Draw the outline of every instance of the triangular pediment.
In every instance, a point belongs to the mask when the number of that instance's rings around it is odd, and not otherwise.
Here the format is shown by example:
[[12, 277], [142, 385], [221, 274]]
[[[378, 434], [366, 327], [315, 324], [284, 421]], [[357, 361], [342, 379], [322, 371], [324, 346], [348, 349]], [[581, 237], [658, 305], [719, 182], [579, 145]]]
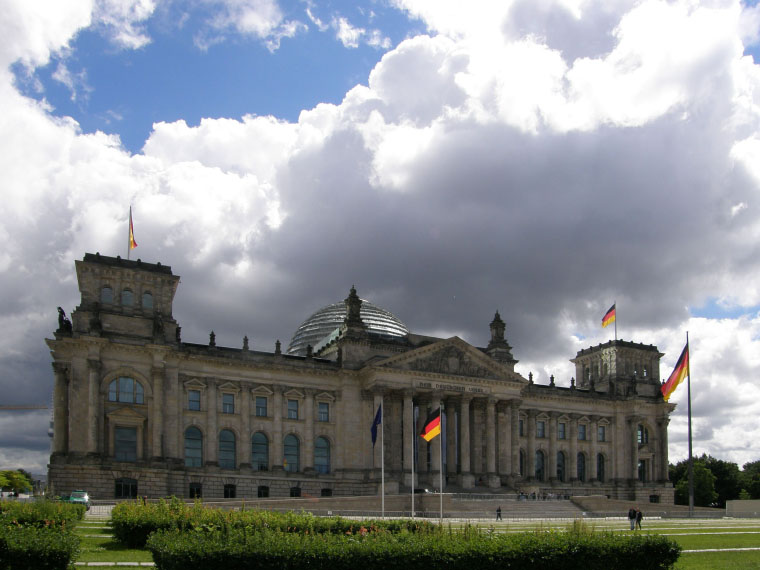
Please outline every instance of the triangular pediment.
[[231, 382], [224, 382], [218, 386], [218, 390], [220, 391], [227, 392], [233, 392], [235, 393], [239, 392], [239, 386]]
[[510, 380], [525, 381], [522, 377], [515, 373], [510, 371], [481, 351], [457, 337], [453, 337], [384, 360], [374, 365], [378, 367], [463, 377], [498, 380]]
[[191, 389], [202, 390], [206, 388], [206, 384], [196, 378], [194, 378], [183, 383], [186, 389]]
[[266, 396], [270, 396], [274, 394], [272, 390], [265, 386], [262, 385], [255, 388], [251, 389], [251, 393], [254, 395]]
[[335, 397], [331, 394], [327, 392], [320, 392], [315, 396], [315, 400], [322, 401], [330, 401], [334, 402], [335, 401]]
[[299, 391], [295, 389], [291, 389], [284, 393], [285, 398], [286, 397], [291, 398], [304, 398], [304, 393]]

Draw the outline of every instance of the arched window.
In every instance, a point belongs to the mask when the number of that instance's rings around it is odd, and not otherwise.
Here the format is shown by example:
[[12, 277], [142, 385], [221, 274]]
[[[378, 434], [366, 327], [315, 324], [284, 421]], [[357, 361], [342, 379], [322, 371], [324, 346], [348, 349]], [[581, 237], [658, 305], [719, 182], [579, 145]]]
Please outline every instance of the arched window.
[[142, 305], [143, 309], [152, 309], [153, 307], [153, 297], [151, 293], [149, 292], [144, 292], [142, 296]]
[[314, 449], [314, 465], [317, 472], [326, 474], [330, 472], [330, 444], [326, 437], [319, 437], [315, 440]]
[[123, 306], [132, 306], [134, 303], [134, 295], [132, 291], [128, 289], [123, 289], [121, 296], [121, 301]]
[[109, 303], [109, 304], [113, 302], [113, 289], [109, 286], [103, 286], [101, 292], [100, 299], [102, 303]]
[[545, 475], [545, 467], [544, 454], [542, 450], [537, 450], [535, 454], [535, 476], [538, 481], [544, 481]]
[[284, 467], [287, 472], [298, 472], [299, 468], [300, 446], [298, 438], [294, 435], [290, 434], [284, 438], [284, 458], [285, 462]]
[[603, 454], [599, 453], [597, 456], [597, 480], [600, 482], [604, 482], [605, 478], [605, 462]]
[[112, 402], [144, 404], [144, 390], [141, 383], [129, 377], [119, 377], [111, 382], [109, 385], [108, 400]]
[[252, 448], [251, 465], [253, 470], [258, 471], [264, 471], [268, 470], [269, 445], [267, 436], [261, 432], [255, 432], [252, 437]]
[[647, 428], [641, 424], [639, 424], [637, 430], [637, 440], [639, 444], [644, 444], [648, 443], [648, 437], [649, 437]]
[[185, 465], [188, 467], [202, 467], [202, 453], [203, 441], [202, 432], [196, 426], [191, 426], [186, 429], [184, 437], [185, 453]]
[[557, 454], [557, 475], [556, 473], [557, 479], [561, 482], [565, 482], [566, 478], [565, 455], [561, 450]]
[[577, 479], [582, 482], [586, 482], [586, 474], [585, 455], [582, 453], [578, 453], [577, 458]]
[[219, 467], [223, 469], [236, 469], [236, 456], [235, 435], [231, 430], [223, 429], [219, 435], [219, 450], [218, 457]]

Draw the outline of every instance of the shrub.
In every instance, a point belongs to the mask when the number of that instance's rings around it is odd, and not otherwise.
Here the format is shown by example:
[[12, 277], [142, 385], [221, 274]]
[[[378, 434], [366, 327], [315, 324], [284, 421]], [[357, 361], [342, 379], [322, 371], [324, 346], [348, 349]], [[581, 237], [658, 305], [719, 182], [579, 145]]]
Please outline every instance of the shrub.
[[0, 501], [0, 526], [14, 525], [44, 527], [58, 526], [65, 527], [72, 527], [75, 522], [83, 519], [86, 510], [84, 505], [67, 504], [48, 500], [44, 501], [25, 503], [13, 501]]
[[624, 570], [659, 570], [670, 568], [678, 558], [680, 547], [665, 537], [654, 535], [627, 535], [590, 532], [540, 532], [515, 535], [494, 535], [470, 529], [466, 532], [394, 533], [361, 531], [361, 526], [359, 532], [348, 534], [298, 534], [275, 531], [248, 532], [244, 527], [218, 531], [158, 531], [149, 538], [147, 545], [159, 570], [178, 570], [191, 567], [195, 570], [216, 569], [234, 570], [255, 567], [259, 570], [295, 570], [307, 567], [314, 570], [385, 570], [396, 568], [407, 570], [469, 570], [473, 568], [501, 570], [536, 567], [545, 570], [608, 570], [612, 568]]
[[72, 563], [79, 551], [80, 540], [74, 533], [65, 531], [60, 527], [44, 527], [12, 525], [8, 526], [0, 526], [0, 568], [47, 570], [64, 570]]

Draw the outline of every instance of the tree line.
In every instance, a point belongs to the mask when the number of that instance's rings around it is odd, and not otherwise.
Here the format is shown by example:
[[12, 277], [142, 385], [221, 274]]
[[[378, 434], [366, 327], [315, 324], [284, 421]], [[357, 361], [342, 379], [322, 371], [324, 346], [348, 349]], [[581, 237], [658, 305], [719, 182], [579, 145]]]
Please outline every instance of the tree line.
[[[735, 500], [760, 499], [760, 460], [745, 463], [740, 471], [736, 463], [721, 460], [703, 453], [701, 457], [693, 457], [694, 487], [694, 506], [711, 506], [724, 508], [727, 500]], [[669, 477], [675, 488], [675, 504], [689, 504], [688, 489], [688, 458], [675, 464], [669, 464]]]
[[33, 488], [32, 477], [30, 473], [21, 469], [17, 470], [4, 470], [0, 471], [0, 490], [8, 492], [23, 493], [31, 492]]

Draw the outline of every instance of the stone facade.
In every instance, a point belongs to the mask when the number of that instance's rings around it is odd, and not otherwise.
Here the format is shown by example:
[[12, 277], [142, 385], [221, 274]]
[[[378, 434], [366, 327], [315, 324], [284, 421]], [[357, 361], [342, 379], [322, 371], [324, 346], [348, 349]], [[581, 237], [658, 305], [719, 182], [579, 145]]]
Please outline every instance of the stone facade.
[[[180, 279], [166, 266], [88, 254], [76, 266], [81, 298], [70, 323], [62, 317], [54, 339], [48, 339], [54, 370], [54, 430], [48, 482], [57, 494], [84, 487], [96, 498], [143, 496], [261, 497], [374, 495], [380, 492], [381, 456], [385, 463], [385, 493], [404, 493], [414, 487], [437, 488], [442, 479], [446, 491], [505, 491], [566, 495], [606, 495], [612, 498], [673, 503], [673, 489], [668, 480], [667, 426], [673, 407], [660, 397], [659, 353], [656, 347], [618, 340], [580, 351], [573, 360], [578, 380], [567, 387], [537, 384], [515, 372], [515, 361], [498, 312], [490, 325], [491, 342], [481, 349], [455, 337], [444, 339], [418, 335], [391, 336], [369, 331], [361, 319], [361, 301], [353, 288], [346, 301], [346, 317], [341, 327], [303, 357], [283, 353], [278, 342], [273, 352], [251, 350], [245, 338], [241, 348], [217, 347], [213, 331], [206, 345], [183, 343], [171, 306]], [[442, 407], [442, 435], [428, 444], [418, 436], [429, 411]], [[370, 428], [378, 406], [383, 406], [382, 436], [373, 447]]]

